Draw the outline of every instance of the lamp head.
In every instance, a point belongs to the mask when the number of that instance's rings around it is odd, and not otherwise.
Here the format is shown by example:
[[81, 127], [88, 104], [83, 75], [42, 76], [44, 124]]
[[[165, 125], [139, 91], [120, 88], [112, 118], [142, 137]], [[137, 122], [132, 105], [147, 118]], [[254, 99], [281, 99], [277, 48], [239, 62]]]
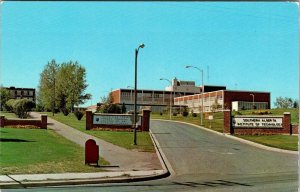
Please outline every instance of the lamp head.
[[160, 78], [160, 80], [165, 80], [162, 78]]
[[191, 66], [186, 66], [186, 68], [189, 68], [193, 66]]
[[145, 46], [145, 44], [141, 43], [143, 44], [140, 44], [139, 48], [144, 48]]

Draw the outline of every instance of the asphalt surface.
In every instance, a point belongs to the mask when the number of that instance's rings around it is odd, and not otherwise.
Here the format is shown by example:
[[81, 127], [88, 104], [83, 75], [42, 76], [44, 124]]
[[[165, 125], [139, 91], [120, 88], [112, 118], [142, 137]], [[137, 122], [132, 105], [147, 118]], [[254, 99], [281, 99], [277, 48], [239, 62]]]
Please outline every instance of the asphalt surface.
[[171, 171], [172, 175], [167, 178], [153, 181], [129, 183], [110, 184], [74, 186], [63, 186], [52, 188], [35, 188], [15, 190], [3, 190], [7, 191], [77, 191], [169, 191], [210, 191], [215, 192], [228, 191], [239, 192], [257, 191], [284, 192], [297, 191], [298, 187], [298, 155], [275, 152], [257, 148], [226, 137], [202, 130], [193, 126], [173, 122], [151, 121], [151, 129], [167, 159], [172, 168]]

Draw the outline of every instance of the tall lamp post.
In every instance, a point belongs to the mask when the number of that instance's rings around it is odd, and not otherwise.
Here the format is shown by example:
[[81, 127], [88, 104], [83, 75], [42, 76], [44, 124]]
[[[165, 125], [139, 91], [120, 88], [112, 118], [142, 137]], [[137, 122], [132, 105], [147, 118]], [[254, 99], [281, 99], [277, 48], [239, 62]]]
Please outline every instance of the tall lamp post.
[[[170, 93], [170, 119], [171, 121], [172, 113], [172, 90]], [[172, 82], [169, 80], [164, 78], [160, 78], [160, 80], [165, 80], [169, 82], [170, 84], [170, 89], [172, 86]]]
[[140, 48], [144, 48], [145, 46], [144, 44], [140, 44], [138, 48], [135, 49], [135, 77], [134, 94], [134, 115], [133, 119], [134, 133], [134, 145], [137, 145], [136, 131], [137, 127], [137, 63], [138, 53]]
[[204, 106], [203, 101], [204, 85], [203, 78], [203, 70], [198, 68], [199, 67], [191, 66], [186, 66], [186, 68], [194, 68], [200, 71], [201, 73], [202, 82], [201, 97], [202, 104], [201, 105], [201, 120], [200, 125], [203, 125], [203, 110]]
[[253, 106], [253, 110], [255, 105], [254, 104], [254, 94], [250, 94], [253, 98], [253, 102], [252, 100], [253, 105], [252, 108]]

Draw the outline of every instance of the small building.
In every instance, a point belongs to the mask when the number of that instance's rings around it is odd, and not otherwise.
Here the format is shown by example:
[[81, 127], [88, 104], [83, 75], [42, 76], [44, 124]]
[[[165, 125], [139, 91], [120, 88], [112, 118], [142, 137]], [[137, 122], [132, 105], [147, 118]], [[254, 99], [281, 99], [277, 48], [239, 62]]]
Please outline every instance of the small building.
[[35, 102], [36, 98], [36, 93], [34, 88], [24, 88], [8, 87], [3, 87], [8, 90], [9, 90], [12, 99], [21, 99], [25, 98]]

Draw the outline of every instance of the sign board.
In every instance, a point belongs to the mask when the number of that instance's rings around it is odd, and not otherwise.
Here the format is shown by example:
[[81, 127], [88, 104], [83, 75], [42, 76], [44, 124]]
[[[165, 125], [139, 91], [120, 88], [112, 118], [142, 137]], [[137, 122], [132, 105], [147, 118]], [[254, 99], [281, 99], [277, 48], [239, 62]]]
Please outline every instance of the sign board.
[[211, 115], [209, 115], [208, 119], [211, 120], [213, 120], [213, 116]]
[[232, 126], [235, 128], [244, 128], [242, 127], [251, 128], [283, 128], [282, 123], [282, 117], [233, 117], [232, 120]]
[[[131, 122], [132, 117], [131, 116], [133, 115], [111, 115], [95, 114], [93, 117], [93, 124], [111, 125], [126, 125], [131, 126], [132, 124], [132, 120]], [[138, 125], [141, 125], [141, 118], [139, 115], [138, 121]]]

